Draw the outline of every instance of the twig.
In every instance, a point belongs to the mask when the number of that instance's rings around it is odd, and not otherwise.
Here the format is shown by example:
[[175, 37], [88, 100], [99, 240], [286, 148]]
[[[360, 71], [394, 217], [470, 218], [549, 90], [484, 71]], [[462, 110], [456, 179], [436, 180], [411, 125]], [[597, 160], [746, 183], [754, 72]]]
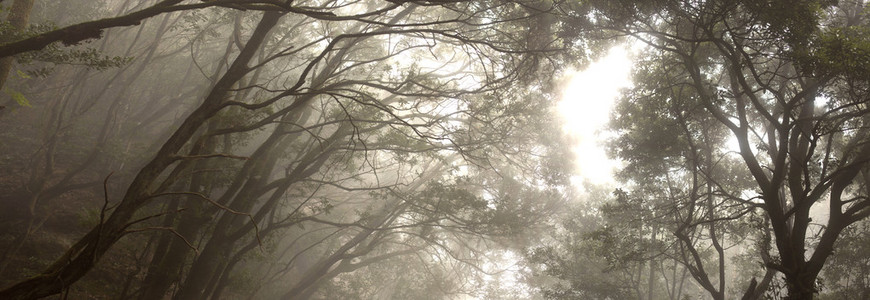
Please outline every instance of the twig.
[[189, 195], [198, 197], [205, 200], [215, 206], [227, 212], [237, 215], [247, 216], [253, 224], [255, 231], [255, 235], [257, 239], [259, 245], [262, 251], [263, 245], [259, 230], [257, 223], [254, 219], [251, 214], [242, 212], [236, 211], [219, 203], [200, 193], [194, 192], [167, 192], [153, 195], [145, 199], [148, 199], [171, 195]]
[[101, 209], [100, 216], [100, 224], [101, 228], [104, 221], [105, 213], [107, 209], [109, 201], [108, 196], [108, 192], [107, 183], [109, 179], [113, 174], [115, 172], [110, 172], [106, 177], [103, 182], [104, 196], [104, 203]]
[[216, 154], [193, 155], [190, 156], [174, 155], [172, 157], [173, 160], [194, 159], [215, 158], [217, 157], [244, 160], [249, 160], [250, 158], [249, 157], [233, 155], [231, 154], [221, 154]]
[[199, 250], [189, 241], [179, 233], [173, 228], [169, 227], [146, 227], [144, 228], [128, 230], [124, 232], [125, 234], [129, 233], [142, 232], [150, 230], [163, 230], [168, 231], [172, 233], [178, 237], [190, 248], [199, 256]]
[[[103, 182], [104, 196], [104, 202], [100, 212], [100, 220], [98, 225], [99, 229], [97, 235], [95, 239], [95, 245], [99, 245], [103, 232], [103, 228], [105, 220], [105, 214], [109, 201], [108, 196], [108, 192], [107, 183], [109, 179], [114, 172], [110, 172], [106, 177]], [[97, 259], [97, 251], [94, 251], [94, 253], [92, 258], [95, 262]], [[62, 298], [66, 298], [65, 296]]]
[[143, 222], [147, 220], [163, 216], [172, 213], [178, 213], [183, 211], [187, 209], [186, 208], [182, 208], [177, 210], [164, 212], [149, 216], [138, 219], [133, 221], [126, 224], [124, 228], [127, 228], [135, 224]]

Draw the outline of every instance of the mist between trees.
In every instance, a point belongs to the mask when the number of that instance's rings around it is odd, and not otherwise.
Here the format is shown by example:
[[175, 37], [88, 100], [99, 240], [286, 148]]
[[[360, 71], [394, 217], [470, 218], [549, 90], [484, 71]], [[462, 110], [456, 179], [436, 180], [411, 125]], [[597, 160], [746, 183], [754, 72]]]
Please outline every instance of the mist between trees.
[[[865, 299], [870, 296], [870, 142], [868, 103], [870, 39], [864, 1], [437, 1], [294, 1], [254, 0], [72, 1], [0, 0], [3, 18], [0, 52], [0, 278], [2, 299], [598, 299]], [[607, 146], [613, 158], [623, 161], [614, 186], [573, 186], [572, 139], [564, 134], [555, 112], [562, 76], [625, 41], [644, 46], [634, 53], [633, 83], [617, 98], [608, 129], [614, 133]]]

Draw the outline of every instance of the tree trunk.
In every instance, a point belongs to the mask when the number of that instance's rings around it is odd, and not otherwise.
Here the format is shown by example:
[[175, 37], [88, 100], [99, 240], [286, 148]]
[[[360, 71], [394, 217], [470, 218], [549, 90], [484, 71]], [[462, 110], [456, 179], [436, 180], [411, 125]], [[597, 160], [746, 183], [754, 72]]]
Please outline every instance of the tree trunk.
[[791, 275], [793, 276], [786, 275], [786, 281], [788, 285], [788, 293], [787, 300], [813, 300], [816, 292], [814, 287], [816, 276], [808, 276], [801, 274], [799, 275]]
[[[156, 251], [145, 278], [142, 284], [142, 292], [139, 298], [143, 300], [152, 299], [162, 299], [169, 289], [171, 284], [178, 280], [179, 271], [190, 251], [186, 241], [181, 238], [165, 233], [161, 238], [162, 252]], [[200, 228], [206, 224], [209, 219], [205, 205], [202, 199], [188, 199], [185, 203], [186, 210], [180, 214], [181, 220], [178, 225], [178, 234], [187, 239], [191, 239], [199, 233]], [[190, 191], [199, 192], [206, 190], [202, 173], [196, 173], [190, 181], [188, 187]], [[194, 147], [191, 154], [210, 153], [214, 151], [210, 138]], [[197, 170], [205, 168], [208, 163], [206, 160], [198, 160], [193, 168]], [[173, 199], [173, 205], [178, 206], [179, 199]], [[166, 228], [175, 224], [165, 224]], [[168, 215], [167, 223], [172, 222]], [[210, 122], [209, 126], [213, 126], [214, 122]]]
[[[30, 13], [31, 13], [34, 2], [34, 0], [15, 0], [12, 5], [12, 7], [7, 20], [15, 31], [21, 31], [25, 29], [29, 22]], [[4, 88], [8, 79], [14, 60], [13, 56], [0, 58], [0, 89]], [[4, 101], [10, 103], [12, 102]]]
[[[647, 287], [648, 288], [647, 293], [647, 299], [652, 300], [654, 299], [654, 287], [656, 286], [654, 278], [655, 278], [655, 265], [651, 258], [649, 262], [649, 267]], [[654, 245], [656, 242], [656, 238], [657, 226], [654, 225], [652, 231], [651, 236], [651, 240]]]
[[266, 12], [257, 28], [245, 47], [203, 103], [186, 119], [160, 149], [152, 160], [140, 170], [128, 189], [122, 201], [117, 206], [114, 212], [103, 222], [94, 228], [52, 265], [41, 274], [26, 280], [0, 291], [0, 299], [34, 299], [59, 293], [78, 280], [93, 268], [100, 258], [123, 236], [128, 233], [129, 222], [138, 211], [152, 201], [151, 187], [167, 169], [177, 161], [174, 157], [202, 125], [207, 120], [219, 111], [227, 92], [248, 70], [248, 63], [264, 41], [267, 33], [277, 22], [283, 14], [279, 12]]

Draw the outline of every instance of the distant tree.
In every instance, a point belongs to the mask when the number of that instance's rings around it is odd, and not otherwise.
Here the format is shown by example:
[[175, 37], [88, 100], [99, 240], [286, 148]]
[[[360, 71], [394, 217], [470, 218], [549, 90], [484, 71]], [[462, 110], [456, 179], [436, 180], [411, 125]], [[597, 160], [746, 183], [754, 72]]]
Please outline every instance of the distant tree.
[[[728, 279], [726, 250], [745, 242], [747, 236], [763, 235], [762, 231], [752, 231], [749, 222], [758, 206], [742, 201], [743, 193], [753, 187], [749, 174], [740, 168], [733, 155], [719, 146], [725, 144], [727, 136], [725, 130], [703, 112], [703, 106], [697, 102], [692, 90], [673, 80], [675, 69], [669, 66], [659, 66], [657, 60], [640, 60], [634, 78], [637, 84], [616, 103], [611, 128], [617, 135], [610, 144], [614, 156], [626, 162], [618, 175], [624, 186], [614, 201], [604, 206], [605, 212], [633, 223], [651, 227], [655, 232], [648, 234], [658, 246], [660, 254], [684, 266], [695, 281], [715, 299], [725, 299]], [[765, 283], [754, 287], [763, 293], [774, 272], [768, 269]], [[634, 226], [616, 223], [615, 226]], [[757, 253], [765, 257], [769, 253]]]
[[845, 230], [835, 246], [836, 250], [822, 272], [823, 278], [820, 299], [864, 299], [870, 296], [870, 258], [867, 254], [870, 246], [870, 231], [866, 218], [855, 226]]
[[[17, 0], [12, 3], [7, 19], [7, 23], [10, 28], [5, 32], [8, 34], [14, 34], [25, 30], [29, 22], [30, 14], [32, 10], [34, 0]], [[13, 61], [12, 57], [4, 57], [0, 59], [0, 88], [4, 87], [12, 67]]]
[[[597, 209], [609, 196], [609, 192], [602, 187], [587, 186], [589, 193], [581, 200], [554, 216], [553, 221], [561, 221], [552, 225], [551, 233], [538, 245], [532, 245], [526, 254], [526, 261], [533, 270], [532, 277], [529, 281], [547, 299], [640, 299], [643, 294], [641, 290], [646, 283], [641, 281], [644, 275], [643, 265], [647, 260], [644, 254], [614, 245], [628, 237], [617, 234], [610, 235], [612, 227], [605, 227], [606, 219]], [[605, 235], [615, 238], [607, 240], [603, 239]], [[575, 198], [580, 198], [579, 194], [570, 194]]]

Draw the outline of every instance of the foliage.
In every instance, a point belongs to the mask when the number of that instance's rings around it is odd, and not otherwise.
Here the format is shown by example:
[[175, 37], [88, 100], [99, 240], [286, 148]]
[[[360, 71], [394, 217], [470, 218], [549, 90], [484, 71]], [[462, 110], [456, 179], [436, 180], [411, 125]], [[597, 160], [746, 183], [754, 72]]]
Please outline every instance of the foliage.
[[820, 294], [820, 299], [861, 299], [870, 296], [870, 258], [867, 254], [870, 246], [870, 233], [869, 222], [865, 220], [856, 226], [849, 229], [843, 233], [836, 246], [837, 251], [832, 256], [823, 273], [822, 284], [823, 288]]
[[[121, 67], [127, 65], [132, 61], [133, 57], [111, 56], [102, 54], [97, 49], [84, 47], [80, 48], [72, 48], [64, 47], [58, 44], [52, 44], [47, 47], [39, 51], [25, 53], [16, 57], [18, 63], [25, 65], [33, 65], [38, 62], [50, 64], [47, 66], [38, 66], [34, 69], [25, 70], [26, 74], [35, 77], [47, 77], [55, 66], [60, 65], [80, 65], [95, 70], [104, 70]], [[4, 43], [37, 35], [57, 28], [52, 25], [48, 24], [35, 24], [24, 31], [18, 31], [13, 28], [6, 21], [0, 24], [0, 43]]]
[[[530, 242], [537, 223], [559, 206], [567, 182], [561, 137], [552, 133], [557, 124], [546, 117], [552, 104], [546, 72], [559, 72], [563, 49], [581, 35], [561, 32], [558, 3], [543, 1], [428, 1], [417, 3], [359, 1], [310, 7], [305, 4], [239, 1], [200, 2], [164, 1], [154, 6], [128, 7], [126, 3], [107, 2], [96, 14], [115, 11], [121, 16], [55, 28], [35, 26], [5, 45], [4, 51], [42, 49], [18, 54], [19, 61], [70, 65], [51, 72], [33, 71], [46, 80], [29, 83], [43, 92], [27, 96], [35, 111], [22, 116], [39, 134], [26, 169], [27, 189], [22, 192], [34, 207], [49, 207], [76, 189], [104, 190], [104, 198], [92, 197], [89, 205], [100, 213], [90, 232], [78, 240], [58, 268], [0, 291], [0, 297], [21, 298], [53, 295], [79, 279], [92, 283], [106, 278], [85, 276], [101, 270], [125, 273], [124, 282], [111, 297], [153, 299], [173, 294], [178, 299], [222, 298], [245, 294], [264, 297], [307, 298], [317, 295], [376, 295], [379, 288], [404, 299], [478, 293], [483, 285], [490, 247], [510, 248]], [[421, 289], [398, 289], [356, 274], [369, 274], [395, 281], [396, 267], [415, 257], [420, 259], [405, 271], [428, 276], [431, 285]], [[50, 43], [60, 32], [66, 45], [98, 37], [99, 50]], [[20, 235], [24, 245], [30, 233], [39, 231], [40, 212], [35, 212]], [[104, 176], [116, 170], [118, 186], [109, 187]], [[134, 255], [119, 256], [118, 247], [133, 249]], [[41, 112], [50, 118], [27, 118]]]
[[[862, 171], [867, 168], [867, 161], [859, 158], [866, 143], [866, 109], [860, 108], [867, 99], [864, 78], [866, 38], [863, 2], [846, 1], [754, 2], [736, 1], [657, 1], [640, 3], [633, 1], [598, 5], [599, 25], [617, 36], [628, 36], [647, 45], [636, 71], [635, 85], [618, 104], [613, 124], [618, 136], [612, 145], [614, 154], [628, 161], [621, 175], [624, 184], [643, 200], [623, 207], [654, 207], [653, 218], [642, 219], [644, 224], [673, 234], [672, 254], [687, 268], [697, 282], [718, 299], [725, 299], [726, 261], [730, 259], [724, 250], [751, 241], [740, 237], [749, 235], [762, 242], [755, 248], [757, 264], [768, 269], [758, 286], [753, 285], [744, 296], [757, 299], [773, 282], [773, 272], [782, 272], [789, 298], [810, 299], [818, 290], [815, 282], [842, 231], [870, 215]], [[820, 210], [828, 210], [820, 230], [813, 221]], [[822, 95], [827, 96], [827, 105], [821, 110]], [[765, 226], [753, 226], [759, 216]], [[741, 293], [748, 290], [739, 286], [735, 291]]]

